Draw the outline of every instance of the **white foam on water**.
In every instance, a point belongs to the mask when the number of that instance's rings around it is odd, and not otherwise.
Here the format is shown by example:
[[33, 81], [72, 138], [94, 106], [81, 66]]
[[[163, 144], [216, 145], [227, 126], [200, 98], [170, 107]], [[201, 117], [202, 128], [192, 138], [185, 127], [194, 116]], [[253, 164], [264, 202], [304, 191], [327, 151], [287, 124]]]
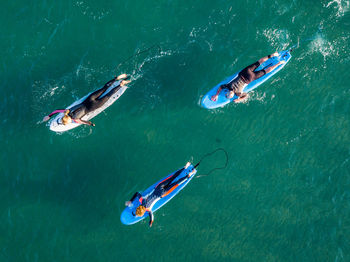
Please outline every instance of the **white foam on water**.
[[[265, 103], [266, 95], [266, 93], [264, 92], [261, 94], [259, 94], [255, 92], [256, 93], [252, 92], [251, 93], [250, 97], [252, 98], [254, 97], [255, 100], [260, 102]], [[253, 94], [254, 96], [252, 96]]]
[[327, 8], [336, 8], [337, 11], [336, 16], [336, 17], [340, 17], [344, 16], [344, 14], [350, 10], [350, 1], [348, 0], [333, 0], [328, 3], [324, 5]]
[[331, 42], [327, 41], [321, 34], [317, 34], [315, 38], [311, 41], [310, 46], [310, 52], [313, 53], [321, 53], [324, 58], [324, 60], [335, 53], [335, 49]]

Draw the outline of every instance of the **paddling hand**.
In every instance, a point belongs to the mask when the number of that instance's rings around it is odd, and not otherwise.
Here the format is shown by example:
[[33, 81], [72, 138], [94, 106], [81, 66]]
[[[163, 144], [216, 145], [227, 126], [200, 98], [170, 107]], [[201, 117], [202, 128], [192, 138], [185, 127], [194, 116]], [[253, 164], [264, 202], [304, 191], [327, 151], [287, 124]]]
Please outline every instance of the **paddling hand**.
[[149, 223], [149, 227], [152, 227], [153, 221], [150, 221]]
[[124, 203], [126, 204], [124, 205], [129, 207], [131, 205], [131, 201], [127, 201]]
[[95, 125], [95, 124], [91, 122], [91, 124], [90, 125], [94, 127]]
[[234, 100], [233, 99], [234, 103], [239, 103], [245, 101], [246, 101], [249, 95], [245, 93], [244, 92], [243, 96], [240, 97]]
[[51, 118], [49, 116], [45, 116], [43, 119], [43, 122], [45, 122], [49, 120]]
[[215, 95], [211, 97], [211, 100], [215, 102], [217, 100], [218, 96], [219, 95]]

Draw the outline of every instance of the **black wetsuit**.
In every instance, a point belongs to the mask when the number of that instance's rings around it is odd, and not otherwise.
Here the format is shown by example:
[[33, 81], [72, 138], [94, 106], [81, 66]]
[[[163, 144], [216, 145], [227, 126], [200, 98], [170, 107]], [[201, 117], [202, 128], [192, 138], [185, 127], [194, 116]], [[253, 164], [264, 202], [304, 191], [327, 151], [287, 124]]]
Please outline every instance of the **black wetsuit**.
[[91, 94], [81, 103], [77, 105], [72, 107], [68, 115], [73, 119], [80, 119], [87, 114], [99, 108], [105, 104], [109, 99], [112, 96], [119, 90], [121, 86], [119, 85], [115, 87], [103, 97], [99, 97], [116, 81], [118, 81], [116, 79], [112, 79], [107, 83], [100, 89], [96, 91]]
[[231, 91], [233, 91], [239, 96], [241, 95], [245, 86], [255, 80], [261, 77], [267, 73], [264, 69], [257, 71], [253, 71], [256, 70], [260, 65], [260, 64], [257, 60], [257, 62], [253, 64], [248, 66], [239, 72], [238, 77], [237, 77], [227, 84], [222, 85], [222, 87]]

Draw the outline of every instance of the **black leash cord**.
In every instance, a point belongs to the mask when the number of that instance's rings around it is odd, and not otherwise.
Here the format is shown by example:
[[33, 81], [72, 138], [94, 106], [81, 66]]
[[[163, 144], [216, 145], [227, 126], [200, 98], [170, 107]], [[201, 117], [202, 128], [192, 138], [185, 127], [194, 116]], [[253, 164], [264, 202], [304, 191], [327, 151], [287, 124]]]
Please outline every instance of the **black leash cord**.
[[143, 50], [138, 52], [135, 54], [129, 57], [120, 63], [119, 64], [116, 69], [117, 71], [121, 65], [133, 58], [143, 53], [147, 52], [155, 47], [158, 47], [159, 52], [161, 51], [161, 47], [158, 45], [156, 44]]
[[195, 168], [197, 168], [201, 162], [201, 161], [210, 156], [219, 151], [223, 151], [225, 153], [226, 159], [225, 165], [222, 167], [218, 167], [211, 170], [206, 174], [197, 176], [197, 178], [203, 176], [207, 176], [214, 171], [217, 170], [225, 169], [227, 167], [228, 163], [228, 158], [229, 160], [228, 154], [226, 150], [222, 148], [217, 148], [217, 149], [210, 153], [205, 154], [200, 160], [194, 167]]

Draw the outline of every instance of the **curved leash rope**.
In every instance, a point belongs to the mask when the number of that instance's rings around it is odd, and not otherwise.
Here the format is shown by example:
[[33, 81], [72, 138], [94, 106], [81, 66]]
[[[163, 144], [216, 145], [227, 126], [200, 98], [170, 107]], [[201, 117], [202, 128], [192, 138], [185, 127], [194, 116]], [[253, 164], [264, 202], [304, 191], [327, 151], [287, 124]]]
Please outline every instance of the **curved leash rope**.
[[218, 167], [214, 168], [211, 170], [206, 174], [200, 175], [196, 177], [198, 178], [203, 176], [207, 176], [213, 172], [213, 171], [218, 170], [225, 169], [227, 167], [228, 163], [228, 158], [229, 160], [228, 154], [226, 150], [222, 148], [217, 148], [217, 149], [211, 152], [204, 155], [200, 160], [194, 167], [195, 168], [197, 168], [202, 161], [203, 160], [208, 157], [214, 154], [219, 151], [223, 151], [225, 154], [226, 158], [225, 165], [221, 167]]
[[118, 65], [116, 68], [116, 72], [119, 68], [119, 67], [128, 61], [135, 57], [136, 57], [141, 54], [147, 52], [155, 47], [159, 47], [158, 48], [159, 53], [161, 51], [161, 47], [157, 44], [153, 45], [145, 49], [140, 51], [133, 55], [132, 55], [120, 63]]
[[310, 37], [308, 38], [300, 40], [299, 38], [297, 44], [294, 44], [289, 50], [289, 52], [293, 52], [294, 50], [299, 48], [302, 45], [300, 44], [304, 44], [306, 42], [312, 41], [317, 37]]

